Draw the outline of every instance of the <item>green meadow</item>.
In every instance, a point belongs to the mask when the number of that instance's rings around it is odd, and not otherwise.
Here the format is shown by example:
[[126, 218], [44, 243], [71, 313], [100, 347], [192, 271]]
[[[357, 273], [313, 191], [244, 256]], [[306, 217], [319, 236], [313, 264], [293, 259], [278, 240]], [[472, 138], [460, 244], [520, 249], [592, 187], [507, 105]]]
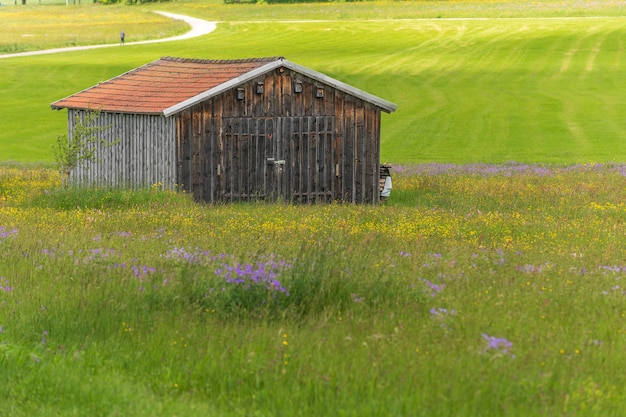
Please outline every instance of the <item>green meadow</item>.
[[[621, 140], [626, 129], [623, 63], [626, 1], [441, 1], [227, 5], [216, 2], [174, 2], [142, 6], [58, 5], [0, 6], [0, 23], [16, 29], [0, 46], [7, 52], [115, 42], [123, 23], [129, 41], [179, 35], [185, 28], [149, 12], [163, 10], [220, 22], [215, 32], [199, 39], [0, 59], [0, 416], [226, 416], [429, 416], [623, 416], [626, 412], [626, 316], [624, 280], [626, 276], [626, 153]], [[280, 55], [398, 104], [398, 111], [382, 118], [382, 160], [393, 164], [394, 191], [382, 205], [198, 204], [187, 195], [153, 187], [140, 190], [63, 189], [59, 173], [52, 168], [52, 143], [65, 132], [66, 114], [50, 110], [49, 103], [165, 55], [205, 58], [236, 58]]]
[[[0, 85], [3, 128], [0, 132], [0, 160], [29, 161], [50, 161], [49, 145], [65, 130], [65, 114], [49, 110], [50, 103], [165, 55], [205, 58], [233, 58], [281, 55], [398, 104], [397, 112], [384, 116], [382, 130], [382, 160], [393, 163], [436, 162], [518, 162], [579, 163], [621, 161], [626, 151], [620, 141], [626, 131], [626, 107], [621, 104], [626, 81], [623, 72], [623, 35], [626, 24], [623, 1], [528, 2], [432, 1], [381, 3], [377, 2], [288, 5], [227, 5], [196, 3], [165, 3], [143, 7], [114, 7], [120, 15], [141, 14], [156, 9], [182, 13], [220, 22], [215, 33], [187, 41], [101, 49], [40, 56], [0, 59]], [[88, 37], [90, 43], [117, 42], [121, 22], [106, 32], [98, 42]], [[109, 8], [86, 6], [92, 15], [98, 16]], [[5, 6], [0, 16], [8, 20], [16, 7]], [[66, 6], [40, 6], [46, 10], [67, 10]], [[128, 41], [141, 36], [126, 28]], [[25, 34], [33, 32], [27, 25], [21, 27]]]
[[382, 206], [254, 204], [203, 206], [183, 195], [154, 188], [140, 191], [62, 190], [57, 171], [6, 167], [0, 170], [0, 415], [15, 416], [408, 416], [621, 416], [626, 408], [626, 373], [622, 372], [626, 344], [625, 263], [626, 206], [620, 198], [626, 185], [626, 165], [584, 165], [545, 168], [538, 165], [458, 165], [424, 164], [397, 169], [394, 195]]

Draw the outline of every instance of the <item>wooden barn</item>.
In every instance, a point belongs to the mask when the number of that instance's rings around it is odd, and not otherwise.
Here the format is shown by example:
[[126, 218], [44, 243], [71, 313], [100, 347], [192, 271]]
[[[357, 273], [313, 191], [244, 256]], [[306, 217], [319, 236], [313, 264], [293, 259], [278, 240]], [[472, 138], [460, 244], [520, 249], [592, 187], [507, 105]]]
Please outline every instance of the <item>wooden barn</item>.
[[236, 60], [207, 60], [164, 57], [53, 103], [52, 109], [68, 109], [68, 136], [72, 135], [75, 124], [91, 111], [99, 111], [98, 126], [104, 128], [100, 133], [105, 142], [113, 144], [96, 149], [96, 159], [75, 169], [70, 176], [72, 184], [114, 187], [140, 187], [160, 184], [167, 188], [181, 188], [193, 194], [196, 199], [213, 202], [261, 199], [299, 202], [340, 201], [359, 203], [375, 203], [380, 201], [380, 140], [381, 112], [395, 112], [396, 105], [315, 71], [279, 57]]

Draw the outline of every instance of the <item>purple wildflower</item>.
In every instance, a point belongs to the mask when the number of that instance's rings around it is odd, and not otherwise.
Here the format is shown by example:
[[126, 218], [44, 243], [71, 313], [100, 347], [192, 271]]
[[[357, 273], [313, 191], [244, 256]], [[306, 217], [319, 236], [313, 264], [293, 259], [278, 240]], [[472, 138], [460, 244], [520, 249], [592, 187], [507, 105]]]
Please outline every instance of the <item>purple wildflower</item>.
[[0, 226], [0, 241], [1, 241], [9, 237], [16, 235], [19, 232], [15, 229], [8, 229], [4, 226]]
[[432, 317], [433, 316], [438, 316], [455, 315], [457, 311], [453, 309], [449, 310], [444, 308], [431, 308], [430, 312]]
[[363, 301], [364, 300], [363, 297], [358, 297], [358, 295], [354, 293], [351, 294], [353, 300], [355, 303], [359, 303]]
[[430, 287], [431, 291], [431, 296], [433, 297], [438, 293], [442, 291], [445, 287], [445, 284], [435, 284], [430, 281], [426, 280], [426, 284]]
[[232, 284], [245, 285], [246, 289], [252, 286], [259, 286], [264, 287], [270, 291], [281, 292], [288, 295], [290, 294], [277, 278], [279, 271], [290, 266], [285, 262], [276, 262], [270, 259], [268, 262], [261, 262], [230, 265], [226, 264], [216, 270], [215, 274], [224, 278], [228, 283]]
[[133, 264], [132, 269], [133, 273], [135, 277], [139, 279], [140, 281], [146, 276], [155, 272], [157, 270], [153, 267], [149, 267], [145, 265], [138, 266]]
[[196, 248], [190, 251], [182, 247], [178, 248], [174, 247], [166, 252], [163, 256], [167, 259], [175, 261], [182, 262], [189, 264], [201, 264], [207, 260], [212, 261], [225, 257], [225, 255], [214, 255], [209, 251]]
[[517, 267], [517, 270], [528, 274], [540, 274], [546, 270], [550, 269], [551, 265], [552, 264], [545, 262], [547, 263], [539, 264], [528, 264], [520, 266]]
[[0, 291], [9, 292], [11, 292], [13, 289], [14, 288], [10, 286], [8, 281], [4, 276], [0, 276]]
[[488, 343], [487, 349], [493, 349], [498, 350], [505, 353], [512, 348], [512, 342], [504, 338], [500, 338], [486, 335], [485, 333], [482, 333], [482, 336]]

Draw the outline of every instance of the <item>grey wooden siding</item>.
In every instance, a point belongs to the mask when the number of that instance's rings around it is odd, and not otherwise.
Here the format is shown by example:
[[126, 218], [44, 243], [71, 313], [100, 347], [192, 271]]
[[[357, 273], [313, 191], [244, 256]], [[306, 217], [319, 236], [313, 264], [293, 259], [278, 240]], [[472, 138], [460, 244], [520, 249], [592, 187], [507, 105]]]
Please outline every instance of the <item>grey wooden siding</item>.
[[[371, 104], [289, 70], [280, 69], [268, 73], [239, 87], [234, 88], [182, 112], [176, 116], [176, 128], [179, 183], [196, 198], [207, 202], [228, 201], [243, 201], [253, 199], [287, 200], [297, 202], [316, 202], [343, 201], [361, 203], [377, 203], [379, 199], [380, 109]], [[294, 91], [301, 86], [301, 92]]]
[[[175, 121], [158, 115], [143, 115], [101, 112], [97, 122], [98, 127], [109, 127], [101, 132], [101, 136], [108, 144], [115, 143], [113, 146], [97, 149], [95, 162], [80, 165], [71, 173], [70, 180], [73, 184], [86, 186], [125, 187], [137, 188], [159, 184], [171, 189], [176, 186], [176, 172]], [[72, 134], [76, 121], [76, 116], [84, 117], [86, 111], [68, 109], [68, 133]]]

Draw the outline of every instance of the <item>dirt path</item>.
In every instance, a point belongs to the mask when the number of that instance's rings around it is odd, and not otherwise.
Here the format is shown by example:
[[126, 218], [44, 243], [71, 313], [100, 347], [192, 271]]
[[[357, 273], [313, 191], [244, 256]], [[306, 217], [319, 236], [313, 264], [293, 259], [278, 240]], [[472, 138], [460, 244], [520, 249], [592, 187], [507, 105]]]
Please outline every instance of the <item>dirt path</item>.
[[[189, 16], [159, 11], [154, 12], [176, 20], [182, 20], [191, 26], [191, 30], [182, 35], [168, 38], [150, 40], [134, 42], [126, 42], [125, 45], [134, 45], [155, 43], [182, 40], [205, 35], [215, 30], [216, 26], [216, 22], [211, 22]], [[113, 44], [91, 45], [82, 46], [59, 48], [10, 54], [0, 54], [0, 59], [5, 58], [19, 57], [35, 55], [50, 54], [64, 52], [84, 50], [111, 47], [119, 47], [119, 43]]]

